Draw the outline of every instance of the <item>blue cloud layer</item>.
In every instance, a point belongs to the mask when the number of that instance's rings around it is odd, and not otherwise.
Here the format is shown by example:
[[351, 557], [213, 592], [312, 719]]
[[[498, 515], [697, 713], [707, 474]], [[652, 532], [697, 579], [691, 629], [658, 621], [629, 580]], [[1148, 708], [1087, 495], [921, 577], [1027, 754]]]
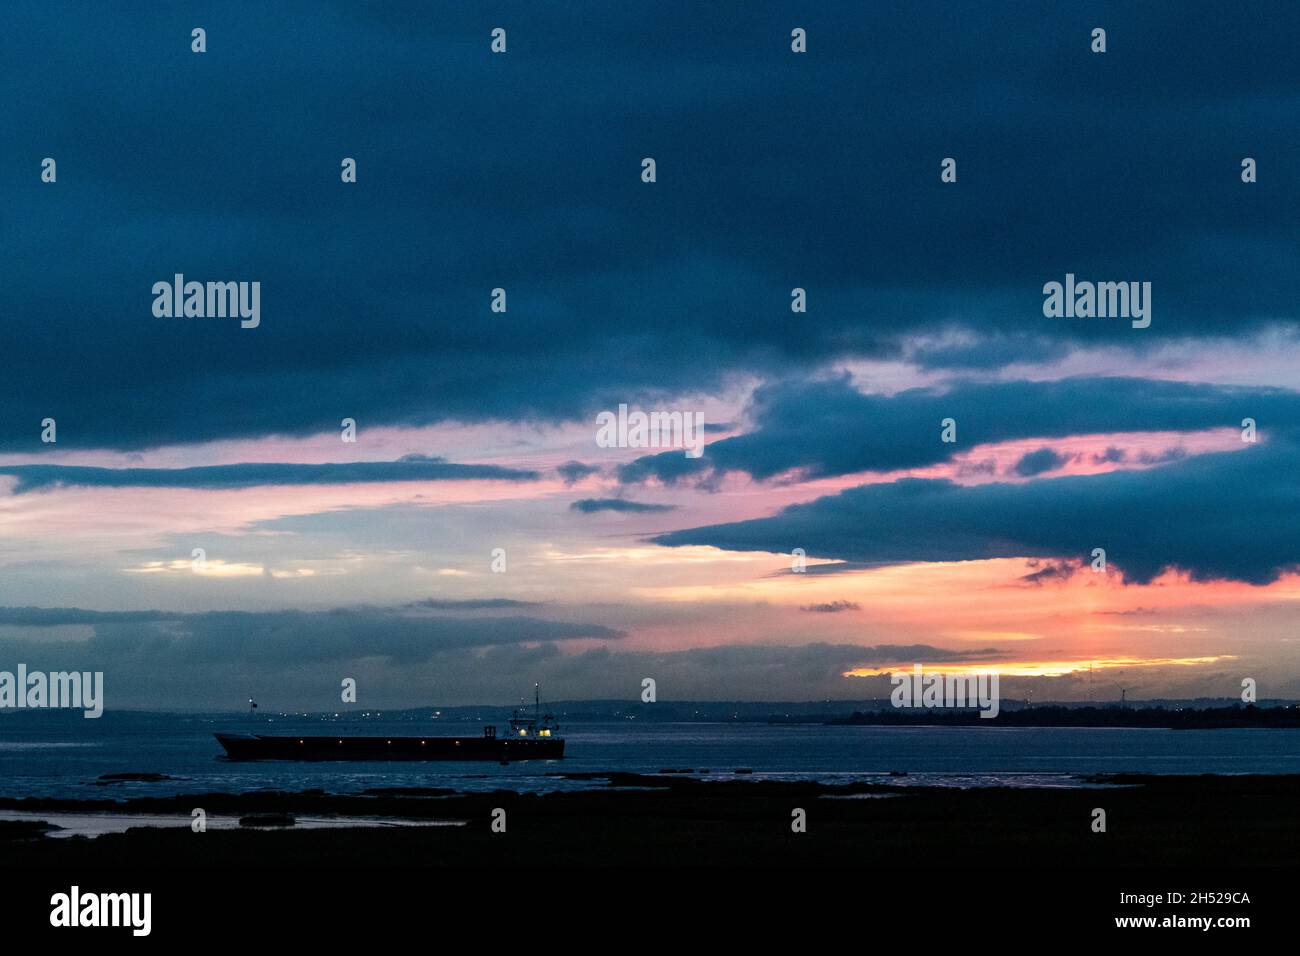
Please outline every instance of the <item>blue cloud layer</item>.
[[[733, 471], [766, 480], [794, 470], [814, 479], [867, 471], [885, 471], [936, 465], [978, 445], [1019, 439], [1115, 432], [1192, 431], [1215, 428], [1240, 428], [1243, 418], [1254, 418], [1260, 430], [1292, 433], [1300, 422], [1300, 394], [1284, 389], [1235, 387], [1131, 378], [1102, 377], [1026, 382], [961, 383], [946, 389], [911, 389], [892, 395], [862, 394], [844, 378], [810, 382], [779, 383], [758, 389], [752, 407], [753, 428], [747, 433], [707, 444], [704, 456], [692, 460], [676, 452], [645, 456], [619, 468], [619, 477], [627, 483], [653, 478], [666, 482], [707, 478]], [[942, 442], [941, 422], [948, 417], [956, 421], [956, 442]]]
[[[599, 8], [507, 3], [488, 14], [464, 4], [207, 4], [201, 12], [155, 6], [126, 16], [76, 3], [13, 6], [0, 39], [0, 94], [7, 105], [0, 185], [5, 375], [0, 450], [33, 449], [43, 417], [59, 420], [61, 446], [135, 449], [170, 443], [323, 431], [347, 415], [365, 426], [490, 419], [577, 419], [629, 399], [717, 390], [733, 376], [801, 374], [839, 357], [899, 355], [909, 337], [960, 327], [993, 346], [924, 353], [926, 363], [987, 367], [1101, 340], [1140, 350], [1175, 338], [1237, 336], [1300, 316], [1294, 288], [1300, 179], [1287, 170], [1300, 145], [1293, 102], [1300, 66], [1291, 48], [1300, 13], [1292, 2], [1252, 4], [1250, 16], [1162, 4], [1107, 8], [1108, 54], [1087, 51], [1095, 12], [1009, 1], [982, 3], [947, 31], [951, 5], [829, 3], [797, 11], [761, 4], [740, 17], [727, 4], [672, 7], [632, 0]], [[1070, 270], [1083, 278], [1153, 282], [1154, 325], [1136, 334], [1124, 322], [1043, 319], [1040, 287]], [[261, 281], [263, 323], [253, 331], [226, 320], [153, 318], [150, 286], [179, 272], [193, 279]], [[491, 56], [488, 32], [500, 22], [509, 28], [509, 53]], [[808, 30], [809, 53], [791, 54], [788, 34], [796, 22]], [[196, 17], [208, 31], [208, 53], [189, 52]], [[1260, 182], [1240, 182], [1242, 156], [1259, 158]], [[659, 182], [640, 183], [641, 157], [658, 159]], [[792, 287], [808, 289], [809, 313], [790, 313]], [[958, 159], [958, 183], [940, 184], [939, 161]], [[358, 159], [358, 183], [338, 181], [343, 156]], [[58, 183], [38, 181], [43, 157], [58, 159]], [[494, 287], [508, 289], [509, 313], [488, 311]]]
[[659, 504], [644, 503], [623, 499], [603, 498], [599, 499], [580, 499], [573, 502], [570, 506], [571, 510], [587, 514], [608, 511], [627, 513], [656, 513], [674, 510], [676, 506]]
[[1028, 557], [1091, 561], [1093, 548], [1105, 548], [1109, 563], [1122, 571], [1125, 580], [1145, 584], [1165, 570], [1185, 571], [1195, 580], [1233, 579], [1263, 585], [1300, 564], [1300, 447], [1289, 441], [1245, 447], [1240, 451], [1200, 455], [1148, 470], [1038, 479], [1024, 484], [995, 483], [965, 486], [946, 480], [909, 479], [857, 487], [804, 504], [790, 506], [772, 517], [680, 530], [652, 538], [664, 546], [710, 545], [729, 550], [787, 552], [799, 546], [811, 556], [871, 563], [933, 562]]
[[0, 475], [16, 478], [14, 493], [19, 494], [60, 486], [231, 489], [271, 485], [321, 485], [386, 482], [473, 480], [535, 481], [541, 477], [538, 472], [492, 465], [451, 463], [441, 458], [411, 455], [394, 461], [307, 464], [285, 463], [247, 463], [179, 468], [117, 468], [59, 465], [20, 465], [0, 466]]

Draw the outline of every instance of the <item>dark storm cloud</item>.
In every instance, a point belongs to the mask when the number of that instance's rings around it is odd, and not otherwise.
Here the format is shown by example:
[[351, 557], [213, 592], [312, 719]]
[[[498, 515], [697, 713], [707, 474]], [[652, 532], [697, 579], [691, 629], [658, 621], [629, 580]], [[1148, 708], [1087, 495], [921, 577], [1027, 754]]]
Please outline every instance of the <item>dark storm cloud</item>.
[[20, 494], [58, 486], [232, 489], [271, 485], [318, 485], [387, 482], [476, 480], [535, 481], [541, 476], [537, 472], [487, 465], [450, 463], [440, 458], [410, 455], [394, 461], [305, 464], [281, 463], [248, 463], [180, 468], [115, 468], [56, 465], [32, 465], [0, 466], [0, 475], [17, 478], [13, 493]]
[[1032, 477], [1061, 468], [1069, 461], [1068, 457], [1058, 453], [1053, 449], [1045, 447], [1028, 453], [1021, 457], [1013, 467], [1015, 474], [1024, 477]]
[[72, 608], [17, 607], [0, 607], [0, 626], [35, 627], [52, 627], [116, 623], [131, 624], [170, 620], [178, 615], [152, 610], [102, 611]]
[[1078, 565], [1065, 562], [1048, 562], [1036, 570], [1020, 577], [1019, 580], [1030, 586], [1040, 586], [1046, 583], [1068, 580], [1078, 569]]
[[248, 665], [310, 665], [375, 657], [396, 664], [418, 664], [444, 652], [513, 644], [546, 643], [586, 638], [619, 639], [622, 632], [604, 626], [524, 617], [474, 617], [422, 615], [391, 608], [355, 607], [320, 611], [303, 611], [171, 613], [158, 611], [99, 612], [76, 609], [0, 608], [0, 625], [38, 628], [88, 624], [94, 631], [86, 642], [26, 642], [32, 656], [71, 652], [86, 657], [82, 670], [95, 662], [111, 662], [118, 668], [148, 661], [150, 667], [199, 667], [234, 658]]
[[1188, 453], [1185, 448], [1175, 447], [1158, 452], [1142, 451], [1136, 458], [1142, 464], [1162, 464], [1168, 462], [1180, 460], [1186, 457]]
[[856, 611], [861, 609], [861, 605], [855, 602], [844, 600], [837, 600], [830, 602], [810, 605], [800, 608], [804, 611], [818, 613], [839, 613], [849, 611]]
[[[234, 709], [251, 695], [267, 708], [333, 709], [339, 705], [339, 679], [354, 676], [366, 706], [413, 706], [425, 703], [478, 703], [511, 700], [537, 680], [550, 696], [639, 699], [642, 677], [653, 673], [673, 699], [766, 699], [774, 689], [816, 699], [859, 692], [844, 684], [846, 669], [966, 661], [995, 661], [1007, 655], [996, 648], [950, 650], [925, 644], [878, 644], [734, 645], [667, 651], [624, 650], [617, 641], [623, 633], [603, 626], [520, 617], [474, 617], [409, 613], [409, 609], [472, 611], [528, 604], [507, 599], [429, 600], [399, 608], [355, 607], [321, 611], [179, 613], [155, 610], [105, 612], [72, 608], [0, 607], [0, 626], [19, 629], [0, 634], [0, 660], [25, 663], [34, 670], [103, 670], [108, 708]], [[90, 626], [89, 639], [56, 639], [50, 630], [71, 625]], [[563, 653], [563, 642], [585, 638], [607, 642], [577, 653]]]
[[1197, 580], [1231, 579], [1264, 585], [1300, 563], [1300, 448], [1285, 440], [1269, 445], [1249, 445], [1240, 451], [1200, 455], [1149, 470], [1039, 479], [1028, 483], [964, 486], [945, 480], [908, 479], [853, 488], [809, 503], [791, 506], [771, 517], [671, 532], [651, 539], [665, 546], [709, 545], [728, 550], [786, 552], [801, 546], [809, 556], [892, 563], [972, 560], [1017, 557], [1089, 561], [1093, 548], [1105, 548], [1108, 562], [1121, 570], [1126, 581], [1146, 583], [1166, 569], [1181, 569]]
[[572, 460], [557, 467], [556, 471], [564, 481], [565, 485], [572, 485], [591, 475], [600, 471], [599, 467]]
[[[1300, 81], [1293, 43], [1300, 12], [1290, 1], [1188, 14], [1180, 3], [1107, 7], [1108, 54], [1087, 51], [1094, 14], [1062, 5], [984, 2], [948, 30], [951, 5], [921, 0], [904, 4], [823, 4], [800, 11], [810, 52], [790, 54], [788, 9], [700, 4], [504, 5], [510, 52], [488, 53], [490, 19], [461, 4], [205, 4], [208, 53], [190, 53], [191, 11], [154, 5], [126, 17], [96, 5], [49, 3], [8, 8], [0, 48], [5, 151], [0, 163], [4, 379], [0, 450], [37, 448], [40, 420], [57, 419], [60, 447], [139, 449], [166, 443], [326, 431], [348, 415], [364, 427], [456, 420], [581, 418], [624, 401], [720, 389], [733, 375], [802, 373], [835, 357], [901, 355], [909, 336], [958, 327], [996, 344], [921, 355], [925, 363], [993, 367], [1015, 358], [1061, 354], [1062, 342], [1107, 341], [1139, 349], [1189, 335], [1236, 336], [1272, 319], [1294, 325], [1299, 181], [1285, 165], [1300, 149], [1291, 98]], [[1153, 326], [1137, 333], [1121, 321], [1044, 319], [1041, 286], [1071, 271], [1081, 278], [1153, 282]], [[245, 331], [233, 320], [153, 318], [150, 286], [179, 272], [191, 279], [261, 281], [262, 325]], [[1242, 156], [1259, 158], [1260, 183], [1240, 183]], [[809, 313], [790, 314], [791, 287], [808, 289]], [[641, 157], [657, 158], [658, 183], [639, 182]], [[939, 161], [957, 158], [958, 183], [939, 183]], [[358, 183], [339, 182], [342, 157], [358, 159]], [[492, 288], [508, 290], [508, 314], [488, 311]], [[39, 182], [40, 160], [58, 160], [58, 183]]]
[[656, 513], [674, 510], [676, 506], [670, 505], [644, 503], [621, 499], [605, 499], [582, 499], [575, 501], [570, 505], [570, 509], [586, 514], [608, 511], [628, 513]]
[[[1129, 378], [1099, 378], [959, 384], [947, 390], [919, 388], [888, 395], [862, 394], [845, 377], [821, 381], [773, 384], [756, 390], [751, 411], [754, 426], [750, 432], [707, 444], [703, 457], [692, 459], [673, 452], [645, 456], [619, 468], [619, 477], [626, 483], [656, 478], [667, 483], [740, 471], [756, 479], [769, 479], [793, 470], [812, 478], [930, 466], [979, 445], [1010, 440], [1111, 432], [1184, 431], [1240, 426], [1243, 417], [1255, 418], [1261, 428], [1294, 430], [1300, 422], [1300, 393], [1274, 388], [1246, 388]], [[941, 442], [941, 420], [956, 419], [956, 443]]]

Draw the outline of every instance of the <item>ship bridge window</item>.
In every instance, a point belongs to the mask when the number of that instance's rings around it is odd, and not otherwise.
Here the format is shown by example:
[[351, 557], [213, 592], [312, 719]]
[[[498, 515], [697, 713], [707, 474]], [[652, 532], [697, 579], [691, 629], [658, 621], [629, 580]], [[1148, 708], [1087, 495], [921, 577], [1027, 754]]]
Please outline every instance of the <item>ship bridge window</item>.
[[552, 732], [548, 729], [544, 729], [539, 732], [539, 736], [544, 737], [550, 737]]
[[524, 737], [528, 736], [528, 732], [526, 728], [519, 728], [519, 736]]

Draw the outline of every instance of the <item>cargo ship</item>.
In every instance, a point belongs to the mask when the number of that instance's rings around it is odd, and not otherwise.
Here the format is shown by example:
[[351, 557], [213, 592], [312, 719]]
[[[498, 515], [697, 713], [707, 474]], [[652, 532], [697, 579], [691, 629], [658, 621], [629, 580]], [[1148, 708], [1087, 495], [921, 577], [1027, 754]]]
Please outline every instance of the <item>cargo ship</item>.
[[484, 726], [482, 736], [367, 736], [240, 733], [215, 733], [230, 760], [286, 760], [309, 761], [334, 760], [350, 761], [493, 760], [504, 763], [533, 759], [559, 759], [563, 757], [565, 742], [552, 715], [541, 715], [539, 693], [531, 717], [518, 707], [499, 736], [495, 725]]

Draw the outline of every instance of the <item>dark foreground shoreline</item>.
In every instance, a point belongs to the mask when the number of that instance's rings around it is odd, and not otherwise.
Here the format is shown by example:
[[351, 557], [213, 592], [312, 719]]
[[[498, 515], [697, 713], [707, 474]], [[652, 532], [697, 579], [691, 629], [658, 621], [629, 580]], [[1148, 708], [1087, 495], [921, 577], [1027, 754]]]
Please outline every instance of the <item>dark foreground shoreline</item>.
[[[0, 847], [8, 868], [165, 867], [197, 868], [328, 867], [828, 867], [922, 869], [960, 860], [987, 867], [1294, 867], [1300, 854], [1300, 776], [1158, 776], [1126, 774], [1079, 779], [1107, 787], [1045, 789], [904, 787], [878, 783], [833, 786], [814, 783], [703, 780], [687, 776], [611, 774], [606, 789], [536, 795], [501, 791], [473, 795], [438, 789], [376, 790], [357, 795], [273, 792], [104, 800], [0, 799], [0, 809], [42, 813], [95, 812], [190, 815], [197, 806], [210, 815], [330, 815], [465, 822], [463, 826], [358, 828], [310, 830], [287, 828], [192, 831], [188, 828], [137, 828], [97, 837], [49, 838], [35, 822], [0, 822]], [[1106, 812], [1106, 833], [1092, 832], [1095, 808]], [[794, 810], [806, 811], [806, 832], [792, 832]], [[492, 832], [493, 812], [505, 810], [506, 832]]]

